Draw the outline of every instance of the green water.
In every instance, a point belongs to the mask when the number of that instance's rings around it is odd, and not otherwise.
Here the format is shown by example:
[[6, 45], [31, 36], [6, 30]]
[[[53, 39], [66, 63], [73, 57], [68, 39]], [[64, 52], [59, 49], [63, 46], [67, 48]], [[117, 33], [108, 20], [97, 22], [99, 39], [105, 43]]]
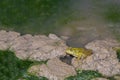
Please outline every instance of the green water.
[[100, 38], [104, 38], [107, 36], [111, 37], [115, 36], [118, 40], [120, 40], [119, 36], [120, 36], [120, 11], [120, 1], [118, 0], [115, 1], [111, 0], [75, 0], [77, 1], [73, 0], [0, 0], [0, 29], [11, 30], [13, 30], [21, 33], [24, 34], [28, 33], [33, 34], [45, 34], [54, 33], [58, 35], [70, 36], [70, 39], [67, 41], [71, 43], [71, 44], [76, 46], [79, 42], [79, 44], [84, 44], [94, 39]]
[[46, 33], [53, 32], [56, 28], [56, 26], [54, 24], [56, 20], [56, 17], [59, 18], [61, 17], [61, 15], [66, 13], [66, 11], [63, 12], [63, 8], [68, 10], [67, 8], [67, 4], [68, 4], [70, 0], [65, 0], [67, 1], [61, 0], [62, 1], [56, 0], [1, 0], [0, 3], [0, 22], [1, 26], [0, 28], [2, 29], [13, 30], [18, 31], [22, 33], [30, 33], [34, 34], [41, 33]]

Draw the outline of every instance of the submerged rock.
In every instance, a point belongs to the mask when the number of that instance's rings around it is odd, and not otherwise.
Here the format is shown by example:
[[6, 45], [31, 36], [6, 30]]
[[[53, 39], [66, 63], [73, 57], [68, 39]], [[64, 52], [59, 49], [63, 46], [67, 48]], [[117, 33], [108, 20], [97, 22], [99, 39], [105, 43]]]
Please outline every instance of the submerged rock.
[[98, 71], [104, 75], [107, 76], [112, 76], [116, 74], [120, 74], [120, 63], [117, 58], [116, 51], [112, 48], [120, 45], [117, 41], [111, 39], [107, 39], [105, 40], [96, 40], [89, 43], [85, 46], [87, 49], [91, 49], [93, 50], [93, 54], [92, 55], [87, 57], [87, 58], [82, 61], [78, 61], [75, 59], [72, 60], [72, 63], [74, 66], [75, 67], [78, 69], [89, 70], [94, 70]]
[[42, 76], [46, 77], [50, 80], [64, 80], [64, 78], [67, 78], [65, 77], [76, 75], [76, 71], [75, 70], [72, 66], [68, 65], [65, 63], [61, 62], [58, 58], [55, 58], [50, 60], [46, 63], [48, 64], [37, 65], [31, 66], [28, 70], [29, 73], [34, 74], [38, 76]]

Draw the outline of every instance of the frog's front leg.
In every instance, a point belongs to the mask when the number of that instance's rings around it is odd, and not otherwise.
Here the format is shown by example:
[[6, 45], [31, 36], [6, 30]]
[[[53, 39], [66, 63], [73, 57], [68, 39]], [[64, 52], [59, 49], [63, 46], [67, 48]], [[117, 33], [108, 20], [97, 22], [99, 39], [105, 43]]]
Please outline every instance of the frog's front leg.
[[77, 60], [77, 64], [80, 65], [81, 65], [84, 58], [83, 59], [81, 55], [79, 56], [78, 56], [76, 60]]
[[82, 59], [82, 55], [78, 55], [77, 58], [78, 61]]
[[85, 56], [86, 55], [82, 54], [80, 55], [79, 55], [78, 59], [82, 61], [85, 57]]
[[82, 58], [79, 56], [78, 55], [77, 60], [80, 60]]

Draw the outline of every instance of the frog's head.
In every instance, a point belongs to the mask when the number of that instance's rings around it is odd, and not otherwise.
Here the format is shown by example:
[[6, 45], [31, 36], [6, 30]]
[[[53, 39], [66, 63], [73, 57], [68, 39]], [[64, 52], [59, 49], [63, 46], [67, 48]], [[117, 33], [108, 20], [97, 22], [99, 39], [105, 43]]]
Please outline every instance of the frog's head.
[[86, 49], [84, 52], [84, 54], [88, 55], [87, 56], [92, 54], [92, 50], [90, 49]]
[[75, 50], [71, 47], [69, 47], [66, 49], [66, 53], [72, 55], [76, 54], [75, 53]]

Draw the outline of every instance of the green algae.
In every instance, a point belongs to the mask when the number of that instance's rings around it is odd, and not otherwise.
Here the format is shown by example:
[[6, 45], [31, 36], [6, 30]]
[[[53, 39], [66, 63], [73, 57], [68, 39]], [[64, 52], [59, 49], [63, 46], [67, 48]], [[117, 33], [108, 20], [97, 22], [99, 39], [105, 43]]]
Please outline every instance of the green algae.
[[0, 3], [0, 13], [1, 11], [0, 16], [1, 14], [0, 20], [2, 24], [9, 25], [9, 26], [12, 25], [20, 25], [20, 26], [24, 24], [24, 22], [31, 21], [29, 20], [34, 19], [38, 17], [41, 17], [41, 22], [43, 19], [43, 21], [47, 18], [51, 16], [55, 10], [57, 10], [56, 8], [59, 2], [58, 0], [16, 0], [18, 1], [12, 0], [1, 0]]
[[32, 64], [36, 64], [36, 62], [25, 60], [21, 60], [16, 57], [14, 53], [8, 50], [4, 51], [1, 51], [0, 49], [0, 80], [16, 80], [20, 79], [27, 80], [47, 80], [47, 78], [43, 77], [38, 77], [33, 75], [29, 75], [27, 72], [27, 70]]
[[25, 80], [49, 80], [45, 77], [39, 77], [32, 75], [27, 75], [25, 76], [20, 78], [20, 79]]
[[120, 49], [117, 49], [116, 51], [117, 57], [120, 63]]
[[101, 77], [103, 77], [102, 74], [101, 74], [96, 71], [88, 70], [81, 70], [83, 71], [79, 70], [77, 71], [77, 75], [68, 77], [64, 80], [90, 80], [94, 78]]
[[118, 4], [113, 4], [115, 3], [111, 4], [113, 3], [110, 4], [107, 6], [106, 7], [103, 14], [105, 20], [110, 24], [109, 28], [112, 33], [119, 42], [120, 40], [120, 36], [119, 38], [120, 34], [119, 28], [120, 28], [119, 26], [120, 22], [120, 5]]
[[120, 6], [116, 4], [110, 4], [112, 5], [108, 5], [106, 10], [104, 14], [105, 19], [110, 22], [115, 23], [116, 23], [120, 22]]

